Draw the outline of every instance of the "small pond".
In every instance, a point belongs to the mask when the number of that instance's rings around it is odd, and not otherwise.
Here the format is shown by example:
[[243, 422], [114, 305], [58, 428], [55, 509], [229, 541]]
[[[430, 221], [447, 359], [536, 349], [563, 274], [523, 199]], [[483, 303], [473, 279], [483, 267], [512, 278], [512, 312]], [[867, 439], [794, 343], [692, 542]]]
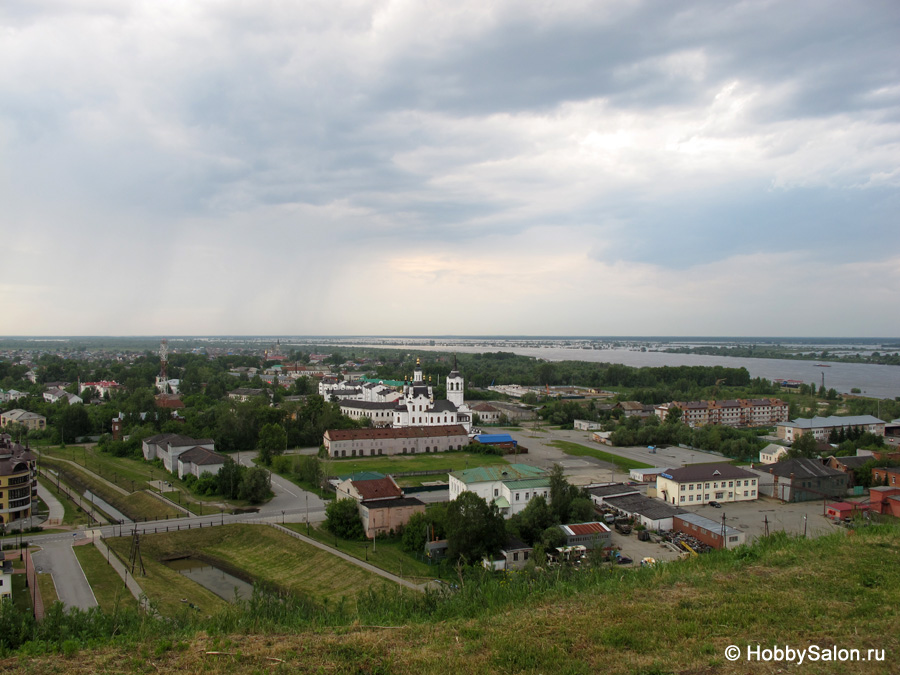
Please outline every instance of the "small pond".
[[221, 598], [229, 602], [233, 601], [236, 593], [240, 599], [249, 599], [252, 595], [252, 585], [228, 573], [209, 563], [193, 558], [182, 558], [163, 562], [166, 566], [189, 578], [212, 592]]

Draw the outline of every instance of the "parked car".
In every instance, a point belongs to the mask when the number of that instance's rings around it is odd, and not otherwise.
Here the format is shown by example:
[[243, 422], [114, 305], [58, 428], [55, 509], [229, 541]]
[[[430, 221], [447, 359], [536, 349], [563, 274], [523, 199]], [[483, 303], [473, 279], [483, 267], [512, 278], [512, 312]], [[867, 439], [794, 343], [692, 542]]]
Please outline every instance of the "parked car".
[[623, 565], [628, 565], [633, 563], [632, 559], [626, 556], [619, 556], [616, 560], [616, 564]]
[[721, 508], [721, 504], [716, 501], [712, 501], [708, 503], [709, 505], [715, 508]]

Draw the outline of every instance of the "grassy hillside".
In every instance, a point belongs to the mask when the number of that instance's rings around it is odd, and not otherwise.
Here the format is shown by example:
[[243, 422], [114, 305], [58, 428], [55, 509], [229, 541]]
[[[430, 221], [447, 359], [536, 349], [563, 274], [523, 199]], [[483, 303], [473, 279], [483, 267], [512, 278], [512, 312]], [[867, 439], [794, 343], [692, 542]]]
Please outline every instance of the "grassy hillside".
[[[381, 578], [324, 551], [265, 526], [253, 525], [228, 525], [219, 527], [146, 535], [141, 538], [141, 551], [147, 575], [137, 579], [148, 597], [165, 616], [175, 616], [183, 606], [179, 598], [189, 598], [205, 612], [222, 610], [226, 603], [194, 582], [158, 561], [175, 556], [202, 556], [228, 568], [243, 571], [247, 576], [307, 597], [317, 602], [336, 603], [346, 600], [351, 606], [356, 595], [363, 590], [381, 584]], [[110, 545], [124, 561], [130, 558], [131, 538], [121, 537], [109, 540]]]
[[[900, 604], [900, 530], [893, 526], [878, 526], [806, 541], [776, 534], [750, 549], [706, 555], [687, 561], [638, 570], [607, 569], [549, 574], [533, 578], [521, 573], [501, 580], [474, 575], [447, 598], [373, 593], [359, 600], [359, 615], [345, 624], [290, 627], [292, 618], [257, 615], [245, 621], [216, 621], [205, 630], [183, 628], [167, 635], [148, 630], [117, 645], [79, 651], [69, 656], [12, 657], [0, 661], [0, 672], [49, 673], [133, 672], [138, 673], [318, 672], [325, 673], [621, 673], [646, 675], [668, 673], [895, 673], [900, 652], [900, 633], [894, 629]], [[725, 648], [734, 644], [746, 652], [747, 645], [805, 648], [811, 646], [886, 650], [884, 662], [837, 663], [824, 661], [795, 665], [726, 660]]]

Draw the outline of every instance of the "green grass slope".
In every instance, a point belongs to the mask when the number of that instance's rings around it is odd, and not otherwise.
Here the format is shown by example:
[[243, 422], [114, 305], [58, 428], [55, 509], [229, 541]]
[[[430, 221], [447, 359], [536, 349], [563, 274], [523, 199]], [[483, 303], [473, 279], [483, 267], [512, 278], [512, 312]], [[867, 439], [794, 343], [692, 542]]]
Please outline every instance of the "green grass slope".
[[[747, 673], [897, 673], [900, 654], [900, 633], [895, 628], [900, 602], [900, 528], [881, 525], [806, 541], [777, 534], [748, 549], [710, 554], [687, 561], [631, 571], [619, 569], [546, 573], [535, 578], [521, 573], [500, 579], [472, 577], [446, 599], [377, 592], [359, 600], [359, 615], [339, 625], [288, 628], [285, 622], [251, 621], [215, 624], [218, 630], [193, 629], [164, 639], [157, 634], [138, 635], [122, 643], [64, 655], [18, 656], [0, 661], [0, 672], [47, 673], [412, 673], [621, 673], [629, 675]], [[748, 662], [744, 656], [748, 647], [804, 649], [808, 647], [858, 649], [865, 658], [869, 649], [884, 650], [885, 661], [815, 661], [793, 666], [785, 662]], [[743, 655], [733, 663], [725, 657], [728, 645], [737, 645]]]

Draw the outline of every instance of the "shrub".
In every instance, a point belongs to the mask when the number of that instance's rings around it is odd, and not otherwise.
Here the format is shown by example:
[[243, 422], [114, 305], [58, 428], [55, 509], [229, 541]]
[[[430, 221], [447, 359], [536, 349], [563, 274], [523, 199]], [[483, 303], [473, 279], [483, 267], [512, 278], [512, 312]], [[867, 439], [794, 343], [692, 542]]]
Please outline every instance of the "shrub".
[[353, 540], [363, 539], [364, 535], [362, 520], [358, 510], [358, 503], [352, 499], [339, 499], [331, 502], [326, 508], [326, 528], [335, 535], [344, 539]]

